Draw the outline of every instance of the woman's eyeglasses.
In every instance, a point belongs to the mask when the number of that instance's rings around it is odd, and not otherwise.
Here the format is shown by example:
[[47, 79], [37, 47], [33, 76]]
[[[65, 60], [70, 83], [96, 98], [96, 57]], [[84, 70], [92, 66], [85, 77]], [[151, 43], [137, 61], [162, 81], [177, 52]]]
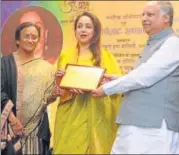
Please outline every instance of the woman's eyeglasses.
[[28, 35], [24, 35], [22, 39], [25, 41], [29, 41], [31, 39], [33, 41], [38, 41], [39, 37], [36, 35], [32, 35], [26, 34]]

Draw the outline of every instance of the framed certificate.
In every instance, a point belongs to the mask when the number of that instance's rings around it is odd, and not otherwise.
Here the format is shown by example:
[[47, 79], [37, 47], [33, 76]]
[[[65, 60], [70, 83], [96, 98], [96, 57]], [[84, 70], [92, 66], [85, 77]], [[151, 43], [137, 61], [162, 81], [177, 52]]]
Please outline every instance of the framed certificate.
[[105, 68], [102, 68], [90, 66], [77, 65], [71, 64], [67, 64], [66, 69], [65, 75], [62, 78], [60, 82], [59, 86], [63, 88], [74, 88], [81, 89], [85, 91], [88, 91], [93, 90], [97, 88], [102, 78], [104, 73], [105, 73]]

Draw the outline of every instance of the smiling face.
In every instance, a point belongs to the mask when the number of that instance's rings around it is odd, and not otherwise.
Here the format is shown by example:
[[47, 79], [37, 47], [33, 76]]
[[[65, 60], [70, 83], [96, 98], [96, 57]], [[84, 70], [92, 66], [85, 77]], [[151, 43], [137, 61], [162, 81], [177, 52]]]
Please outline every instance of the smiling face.
[[20, 24], [26, 22], [31, 22], [39, 26], [41, 31], [41, 35], [39, 39], [39, 42], [34, 52], [35, 56], [37, 57], [41, 57], [43, 54], [45, 46], [45, 40], [47, 39], [45, 35], [45, 29], [44, 24], [40, 16], [34, 11], [30, 11], [28, 12], [23, 14], [23, 15], [20, 19]]
[[159, 32], [165, 28], [169, 22], [169, 17], [166, 15], [162, 15], [161, 13], [161, 9], [159, 5], [155, 2], [149, 2], [145, 7], [142, 14], [142, 24], [145, 31], [148, 35], [151, 35]]
[[86, 16], [81, 16], [83, 17], [80, 17], [77, 23], [76, 30], [75, 30], [77, 41], [78, 39], [79, 44], [84, 45], [90, 44], [91, 41], [94, 35], [94, 25], [90, 17]]
[[37, 29], [35, 28], [37, 27], [31, 26], [23, 28], [20, 32], [20, 36], [19, 40], [16, 40], [17, 45], [18, 43], [19, 49], [23, 50], [27, 52], [34, 52], [35, 49], [38, 43], [39, 39], [39, 34]]

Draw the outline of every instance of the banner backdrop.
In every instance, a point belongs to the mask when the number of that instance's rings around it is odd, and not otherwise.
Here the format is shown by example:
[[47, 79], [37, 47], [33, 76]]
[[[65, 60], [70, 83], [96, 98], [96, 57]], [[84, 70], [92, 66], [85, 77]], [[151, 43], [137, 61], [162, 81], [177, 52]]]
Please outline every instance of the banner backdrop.
[[[5, 55], [9, 52], [13, 51], [12, 47], [14, 47], [13, 36], [15, 34], [3, 35], [8, 33], [5, 33], [10, 31], [12, 33], [14, 32], [10, 30], [10, 27], [15, 27], [17, 23], [17, 20], [20, 21], [20, 16], [16, 16], [17, 19], [11, 22], [15, 18], [15, 14], [19, 14], [18, 11], [22, 13], [21, 9], [26, 10], [24, 13], [29, 11], [28, 10], [30, 6], [32, 8], [31, 12], [35, 12], [40, 15], [43, 22], [45, 26], [46, 26], [43, 40], [45, 45], [43, 49], [44, 49], [47, 57], [46, 60], [53, 64], [57, 58], [61, 51], [69, 48], [76, 43], [74, 35], [74, 29], [73, 25], [75, 17], [81, 12], [86, 11], [90, 11], [98, 16], [102, 24], [102, 39], [101, 43], [103, 47], [107, 49], [114, 54], [118, 62], [119, 66], [123, 72], [125, 74], [130, 71], [133, 66], [138, 58], [142, 50], [145, 45], [147, 39], [147, 35], [143, 31], [141, 24], [141, 16], [142, 10], [146, 1], [82, 1], [69, 0], [65, 1], [1, 1], [1, 25], [2, 39], [1, 43], [2, 49], [2, 54]], [[176, 32], [179, 33], [179, 1], [172, 1], [174, 8], [174, 22], [173, 27]], [[51, 119], [52, 129], [55, 116], [55, 103], [52, 107], [50, 121]], [[8, 23], [11, 23], [9, 28]], [[39, 12], [38, 10], [44, 10]], [[8, 48], [6, 47], [8, 42]]]
[[[61, 26], [63, 35], [63, 42], [55, 35], [50, 37], [53, 41], [56, 41], [56, 45], [59, 50], [58, 54], [53, 54], [57, 57], [60, 52], [61, 49], [66, 49], [75, 44], [75, 40], [73, 28], [73, 23], [76, 16], [81, 12], [86, 11], [90, 11], [97, 15], [101, 22], [103, 27], [102, 32], [102, 46], [108, 49], [114, 54], [118, 61], [119, 65], [125, 75], [132, 67], [135, 63], [139, 56], [145, 44], [147, 37], [143, 31], [141, 24], [141, 14], [145, 1], [77, 1], [73, 0], [71, 1], [2, 1], [1, 10], [1, 27], [3, 27], [8, 19], [16, 12], [25, 7], [26, 7], [28, 11], [28, 6], [38, 6], [43, 8], [52, 13], [57, 20]], [[174, 8], [174, 30], [179, 34], [179, 8], [179, 1], [172, 1]], [[46, 20], [45, 24], [47, 24], [55, 29], [53, 20], [52, 20], [46, 16]], [[51, 33], [50, 28], [48, 28], [49, 36]], [[62, 35], [60, 35], [62, 39]], [[55, 46], [53, 45], [51, 48]], [[13, 25], [10, 26], [13, 27]], [[54, 62], [54, 60], [51, 61]]]

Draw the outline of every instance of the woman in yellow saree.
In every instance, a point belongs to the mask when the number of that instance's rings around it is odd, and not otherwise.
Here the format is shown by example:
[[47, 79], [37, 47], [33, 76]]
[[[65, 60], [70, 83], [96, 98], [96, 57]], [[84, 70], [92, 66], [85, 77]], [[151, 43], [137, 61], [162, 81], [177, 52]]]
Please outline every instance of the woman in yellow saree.
[[[117, 126], [115, 123], [115, 120], [120, 102], [121, 95], [115, 95], [108, 97], [98, 98], [92, 97], [91, 93], [86, 93], [78, 90], [74, 90], [68, 91], [63, 89], [59, 104], [57, 108], [56, 120], [55, 121], [54, 140], [53, 153], [56, 154], [109, 154], [116, 134]], [[75, 32], [78, 42], [77, 46], [70, 49], [62, 52], [58, 61], [58, 70], [64, 69], [67, 63], [82, 65], [95, 66], [102, 67], [106, 68], [106, 74], [112, 74], [121, 75], [118, 65], [115, 59], [111, 53], [104, 49], [100, 48], [100, 44], [101, 26], [99, 19], [91, 13], [85, 12], [79, 15], [75, 21]]]

